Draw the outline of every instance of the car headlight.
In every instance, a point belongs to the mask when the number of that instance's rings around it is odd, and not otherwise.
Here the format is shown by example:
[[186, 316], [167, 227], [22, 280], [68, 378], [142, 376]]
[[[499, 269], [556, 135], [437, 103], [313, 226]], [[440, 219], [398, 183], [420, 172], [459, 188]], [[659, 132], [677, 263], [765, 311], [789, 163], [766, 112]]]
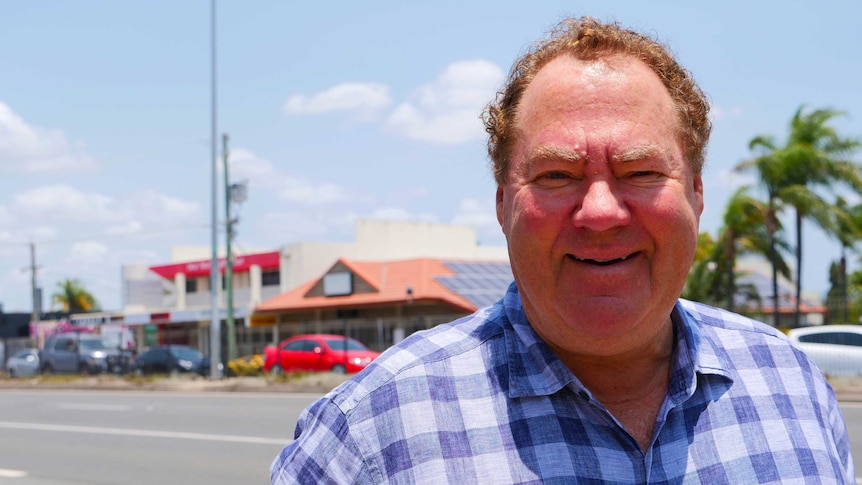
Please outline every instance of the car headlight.
[[178, 365], [183, 368], [186, 369], [191, 369], [193, 366], [192, 362], [187, 360], [182, 360], [182, 359], [178, 361]]
[[106, 357], [106, 353], [103, 351], [94, 351], [91, 355], [93, 359], [102, 359]]

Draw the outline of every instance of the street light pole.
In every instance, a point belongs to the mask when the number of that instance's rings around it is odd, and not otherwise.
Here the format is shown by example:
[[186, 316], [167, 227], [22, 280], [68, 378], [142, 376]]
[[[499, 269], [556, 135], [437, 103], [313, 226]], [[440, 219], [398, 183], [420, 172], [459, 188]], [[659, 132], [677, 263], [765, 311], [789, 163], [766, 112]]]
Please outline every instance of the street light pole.
[[214, 379], [221, 379], [221, 373], [219, 367], [221, 360], [221, 343], [220, 318], [218, 300], [218, 252], [217, 229], [217, 117], [216, 102], [217, 98], [216, 81], [216, 0], [211, 0], [211, 135], [211, 159], [212, 168], [211, 193], [212, 197], [211, 204], [212, 213], [211, 224], [211, 240], [212, 252], [210, 274], [211, 317], [210, 322], [210, 376]]
[[233, 225], [234, 221], [231, 215], [231, 202], [232, 202], [229, 172], [228, 153], [228, 135], [223, 133], [223, 164], [225, 195], [226, 225], [226, 244], [225, 267], [226, 315], [227, 349], [227, 360], [231, 360], [237, 357], [235, 324], [234, 319], [233, 286], [233, 261], [231, 247], [231, 240], [233, 236]]

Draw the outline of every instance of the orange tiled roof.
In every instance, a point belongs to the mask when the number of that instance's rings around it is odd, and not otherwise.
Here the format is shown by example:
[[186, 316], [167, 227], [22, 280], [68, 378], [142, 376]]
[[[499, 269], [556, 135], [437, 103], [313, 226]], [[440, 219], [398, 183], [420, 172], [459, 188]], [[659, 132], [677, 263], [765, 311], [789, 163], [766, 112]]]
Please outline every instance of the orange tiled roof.
[[[292, 290], [265, 301], [255, 308], [255, 312], [280, 312], [306, 310], [322, 308], [352, 307], [391, 304], [412, 301], [436, 301], [447, 303], [456, 309], [471, 312], [477, 309], [469, 300], [447, 288], [436, 280], [435, 276], [454, 275], [453, 271], [446, 267], [441, 260], [426, 258], [408, 260], [377, 262], [361, 262], [339, 259], [336, 265], [340, 263], [346, 267], [357, 277], [363, 280], [376, 291], [368, 293], [357, 293], [341, 296], [306, 296], [309, 292], [323, 277], [305, 283]], [[407, 287], [412, 288], [412, 295], [408, 295]]]

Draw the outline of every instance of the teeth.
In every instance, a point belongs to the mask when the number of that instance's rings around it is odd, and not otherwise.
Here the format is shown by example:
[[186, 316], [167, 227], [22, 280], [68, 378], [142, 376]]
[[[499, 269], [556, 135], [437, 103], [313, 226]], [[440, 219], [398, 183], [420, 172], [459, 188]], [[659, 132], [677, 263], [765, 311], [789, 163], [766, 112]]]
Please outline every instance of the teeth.
[[582, 262], [586, 262], [607, 263], [615, 261], [623, 261], [627, 259], [631, 256], [630, 255], [626, 255], [626, 256], [619, 258], [610, 259], [604, 260], [581, 258], [575, 257], [575, 259]]

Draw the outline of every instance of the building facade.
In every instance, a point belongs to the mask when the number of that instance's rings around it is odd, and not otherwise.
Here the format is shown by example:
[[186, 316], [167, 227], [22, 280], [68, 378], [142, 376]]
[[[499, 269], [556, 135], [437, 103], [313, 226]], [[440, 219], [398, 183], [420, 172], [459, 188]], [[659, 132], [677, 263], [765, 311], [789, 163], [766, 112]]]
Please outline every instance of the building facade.
[[[413, 258], [443, 258], [465, 261], [509, 261], [506, 247], [483, 246], [476, 243], [475, 229], [470, 226], [374, 220], [359, 220], [356, 225], [356, 236], [354, 242], [301, 242], [288, 244], [280, 248], [257, 250], [233, 255], [233, 309], [238, 355], [261, 352], [264, 345], [274, 342], [282, 336], [272, 312], [253, 313], [254, 308], [262, 303], [321, 276], [341, 258], [353, 260], [382, 260], [391, 261]], [[212, 249], [205, 247], [177, 247], [172, 250], [171, 260], [159, 265], [133, 264], [122, 267], [123, 309], [111, 324], [126, 326], [133, 331], [138, 350], [159, 343], [189, 344], [209, 354], [210, 348], [211, 295], [209, 279]], [[223, 322], [227, 315], [224, 281], [224, 254], [219, 259], [218, 313]], [[226, 339], [226, 331], [222, 330], [222, 340]]]

